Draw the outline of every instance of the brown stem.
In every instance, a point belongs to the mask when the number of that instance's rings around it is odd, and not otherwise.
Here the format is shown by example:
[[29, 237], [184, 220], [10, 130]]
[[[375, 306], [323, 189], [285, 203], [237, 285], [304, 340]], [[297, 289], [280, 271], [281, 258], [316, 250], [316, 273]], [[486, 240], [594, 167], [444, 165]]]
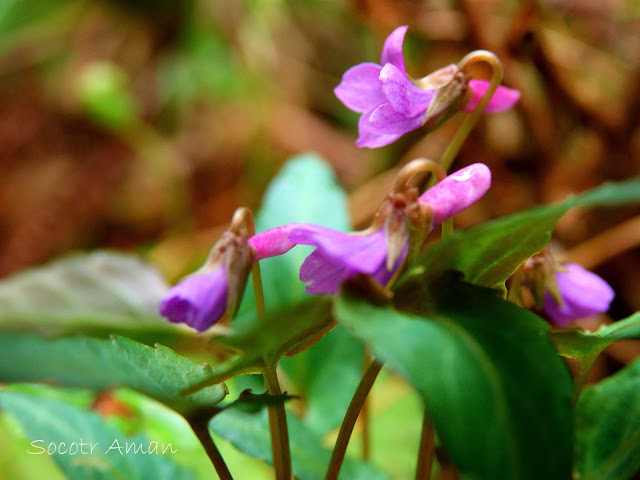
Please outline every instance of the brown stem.
[[325, 480], [337, 480], [345, 456], [349, 441], [359, 414], [366, 399], [384, 363], [374, 359], [363, 376], [349, 405], [339, 432], [325, 478]]
[[191, 428], [202, 445], [213, 465], [220, 480], [234, 480], [228, 468], [209, 431], [208, 426], [209, 421], [213, 413], [207, 409], [201, 412], [186, 418]]
[[426, 407], [425, 409], [423, 417], [422, 429], [417, 461], [416, 473], [415, 480], [431, 480], [432, 465], [435, 453], [434, 444], [434, 432], [433, 427], [428, 417]]

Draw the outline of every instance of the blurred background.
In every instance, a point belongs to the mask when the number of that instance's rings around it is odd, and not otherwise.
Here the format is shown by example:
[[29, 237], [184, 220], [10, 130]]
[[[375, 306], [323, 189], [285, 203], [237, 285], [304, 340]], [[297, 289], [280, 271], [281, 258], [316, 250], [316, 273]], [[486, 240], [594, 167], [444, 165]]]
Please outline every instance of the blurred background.
[[[636, 1], [545, 0], [535, 1], [481, 0], [2, 0], [0, 10], [0, 278], [76, 249], [111, 248], [138, 252], [155, 263], [172, 282], [199, 265], [239, 204], [257, 208], [266, 185], [290, 155], [312, 150], [328, 159], [348, 193], [354, 226], [366, 225], [403, 162], [422, 156], [438, 159], [462, 119], [457, 116], [426, 137], [418, 130], [390, 146], [375, 150], [356, 148], [358, 115], [337, 101], [332, 91], [347, 68], [365, 61], [378, 62], [383, 40], [398, 25], [409, 24], [404, 53], [408, 72], [417, 78], [459, 59], [474, 48], [492, 49], [505, 63], [505, 84], [522, 92], [521, 102], [511, 112], [484, 117], [467, 141], [453, 168], [481, 161], [492, 167], [494, 186], [484, 200], [455, 219], [460, 227], [546, 202], [559, 200], [605, 182], [636, 176], [640, 167], [640, 4]], [[633, 209], [573, 211], [562, 219], [556, 232], [557, 247], [567, 258], [594, 270], [612, 284], [618, 294], [611, 313], [620, 319], [640, 307], [640, 211]], [[609, 349], [610, 369], [638, 354], [637, 345], [619, 343]], [[489, 78], [490, 72], [478, 70], [477, 77]]]

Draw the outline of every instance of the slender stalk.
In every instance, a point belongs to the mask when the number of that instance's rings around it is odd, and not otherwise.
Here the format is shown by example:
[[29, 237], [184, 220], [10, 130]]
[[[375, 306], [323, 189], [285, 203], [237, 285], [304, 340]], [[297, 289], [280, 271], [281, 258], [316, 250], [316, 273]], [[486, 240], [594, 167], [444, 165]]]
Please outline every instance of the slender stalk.
[[426, 407], [423, 416], [422, 429], [417, 461], [416, 473], [415, 480], [431, 480], [432, 465], [435, 454], [435, 449], [434, 432], [433, 427], [427, 414]]
[[351, 435], [360, 412], [365, 401], [384, 363], [374, 358], [363, 376], [349, 405], [339, 432], [325, 478], [325, 480], [337, 480], [346, 452]]
[[[283, 403], [268, 406], [268, 412], [272, 450], [273, 463], [277, 480], [290, 480], [292, 476], [291, 467], [290, 446], [286, 414]], [[263, 319], [265, 314], [265, 302], [259, 262], [255, 261], [252, 267], [252, 281], [257, 314], [259, 319]], [[264, 364], [263, 375], [267, 392], [276, 396], [282, 394], [276, 371], [277, 364], [268, 358], [264, 358]], [[251, 211], [244, 207], [236, 210], [232, 219], [232, 225], [244, 225], [249, 235], [255, 235], [255, 225]]]
[[[370, 414], [370, 400], [368, 396], [364, 400], [361, 411], [360, 416], [362, 428], [361, 434], [362, 444], [362, 457], [366, 462], [370, 457]], [[364, 373], [366, 373], [367, 364], [370, 364], [371, 360], [371, 356], [367, 348], [365, 348], [363, 356], [363, 365]]]
[[453, 234], [454, 225], [453, 224], [453, 218], [448, 218], [441, 224], [442, 238], [443, 239], [452, 234]]
[[[292, 475], [291, 468], [290, 446], [285, 408], [283, 403], [279, 403], [268, 407], [270, 429], [271, 437], [273, 461], [277, 480], [290, 480]], [[268, 392], [272, 395], [282, 395], [275, 368], [272, 364], [267, 363], [263, 372], [264, 377]]]
[[190, 417], [187, 418], [188, 423], [205, 450], [213, 465], [220, 480], [234, 480], [222, 456], [208, 430], [208, 423], [211, 415], [204, 414]]
[[489, 64], [492, 69], [492, 76], [490, 84], [487, 90], [475, 108], [465, 119], [452, 140], [439, 163], [445, 171], [449, 169], [465, 140], [477, 122], [502, 80], [503, 74], [503, 67], [501, 62], [497, 56], [491, 52], [484, 50], [478, 50], [468, 54], [459, 62], [458, 66], [462, 71], [466, 71], [471, 64], [478, 62], [483, 61]]

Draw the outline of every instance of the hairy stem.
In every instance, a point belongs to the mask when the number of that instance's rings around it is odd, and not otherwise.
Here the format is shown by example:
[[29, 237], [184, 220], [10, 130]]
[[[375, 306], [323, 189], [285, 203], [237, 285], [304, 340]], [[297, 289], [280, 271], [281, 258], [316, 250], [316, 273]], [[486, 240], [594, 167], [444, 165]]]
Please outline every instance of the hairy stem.
[[344, 418], [334, 448], [325, 478], [325, 480], [337, 480], [346, 452], [351, 435], [360, 412], [369, 393], [384, 363], [374, 358], [362, 378], [351, 401]]

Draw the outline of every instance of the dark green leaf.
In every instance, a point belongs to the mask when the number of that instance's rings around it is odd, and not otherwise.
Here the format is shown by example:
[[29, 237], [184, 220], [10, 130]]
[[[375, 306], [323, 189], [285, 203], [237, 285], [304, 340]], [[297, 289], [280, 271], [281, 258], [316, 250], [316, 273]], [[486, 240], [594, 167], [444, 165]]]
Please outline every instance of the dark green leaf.
[[620, 372], [596, 385], [585, 387], [579, 399], [576, 409], [576, 475], [582, 480], [625, 480], [630, 479], [640, 472], [640, 360], [637, 360]]
[[[46, 399], [18, 392], [0, 391], [0, 407], [20, 422], [32, 440], [30, 448], [33, 452], [41, 452], [40, 448], [48, 448], [50, 443], [55, 443], [58, 450], [61, 441], [65, 443], [64, 449], [72, 449], [72, 443], [84, 442], [86, 446], [78, 447], [77, 454], [71, 455], [71, 450], [64, 454], [54, 453], [53, 458], [69, 480], [110, 480], [116, 478], [135, 480], [195, 480], [193, 473], [185, 468], [176, 466], [170, 459], [170, 447], [160, 444], [156, 446], [147, 439], [140, 437], [125, 437], [120, 431], [106, 423], [99, 415], [56, 400]], [[159, 454], [141, 454], [140, 446], [147, 452], [155, 447]], [[135, 444], [127, 455], [126, 451], [127, 444]], [[89, 454], [91, 448], [89, 444], [94, 444], [93, 455]], [[138, 454], [132, 453], [138, 447]], [[166, 446], [166, 454], [161, 453]], [[81, 454], [81, 447], [86, 454]]]
[[[262, 459], [272, 464], [272, 455], [270, 443], [269, 425], [266, 410], [256, 413], [248, 413], [232, 409], [221, 413], [212, 419], [209, 425], [212, 431], [218, 435], [230, 441], [240, 450], [250, 456]], [[291, 442], [291, 450], [293, 474], [300, 480], [320, 480], [324, 478], [331, 454], [329, 450], [323, 447], [321, 439], [293, 415], [289, 414], [287, 418]], [[340, 478], [352, 480], [364, 480], [385, 479], [385, 475], [379, 472], [373, 467], [351, 459], [347, 458], [343, 465]]]
[[557, 355], [547, 336], [547, 326], [535, 315], [501, 299], [495, 291], [447, 280], [439, 285], [443, 296], [437, 299], [437, 311], [428, 317], [419, 317], [397, 311], [390, 306], [375, 306], [344, 297], [337, 302], [336, 315], [339, 321], [368, 343], [373, 352], [412, 383], [424, 399], [444, 449], [462, 472], [474, 478], [490, 480], [565, 479], [570, 478], [573, 436], [571, 404], [572, 382], [567, 368]]
[[549, 243], [555, 225], [568, 209], [574, 206], [592, 207], [599, 206], [616, 206], [629, 203], [640, 203], [640, 181], [636, 179], [616, 184], [609, 183], [578, 197], [573, 197], [560, 204], [539, 207], [502, 218], [453, 234], [427, 249], [398, 281], [396, 288], [400, 289], [417, 279], [431, 280], [441, 276], [446, 270], [455, 270], [463, 272], [467, 281], [482, 286], [503, 289], [505, 281], [524, 261], [540, 251]]
[[115, 336], [110, 339], [100, 339], [81, 336], [55, 339], [48, 339], [32, 334], [5, 334], [0, 337], [0, 382], [46, 381], [65, 385], [100, 389], [110, 389], [122, 386], [130, 387], [179, 409], [186, 409], [199, 406], [212, 406], [224, 398], [226, 390], [224, 385], [213, 385], [193, 395], [183, 396], [181, 390], [208, 377], [211, 369], [208, 365], [198, 365], [166, 347], [159, 345], [153, 348], [125, 338]]

